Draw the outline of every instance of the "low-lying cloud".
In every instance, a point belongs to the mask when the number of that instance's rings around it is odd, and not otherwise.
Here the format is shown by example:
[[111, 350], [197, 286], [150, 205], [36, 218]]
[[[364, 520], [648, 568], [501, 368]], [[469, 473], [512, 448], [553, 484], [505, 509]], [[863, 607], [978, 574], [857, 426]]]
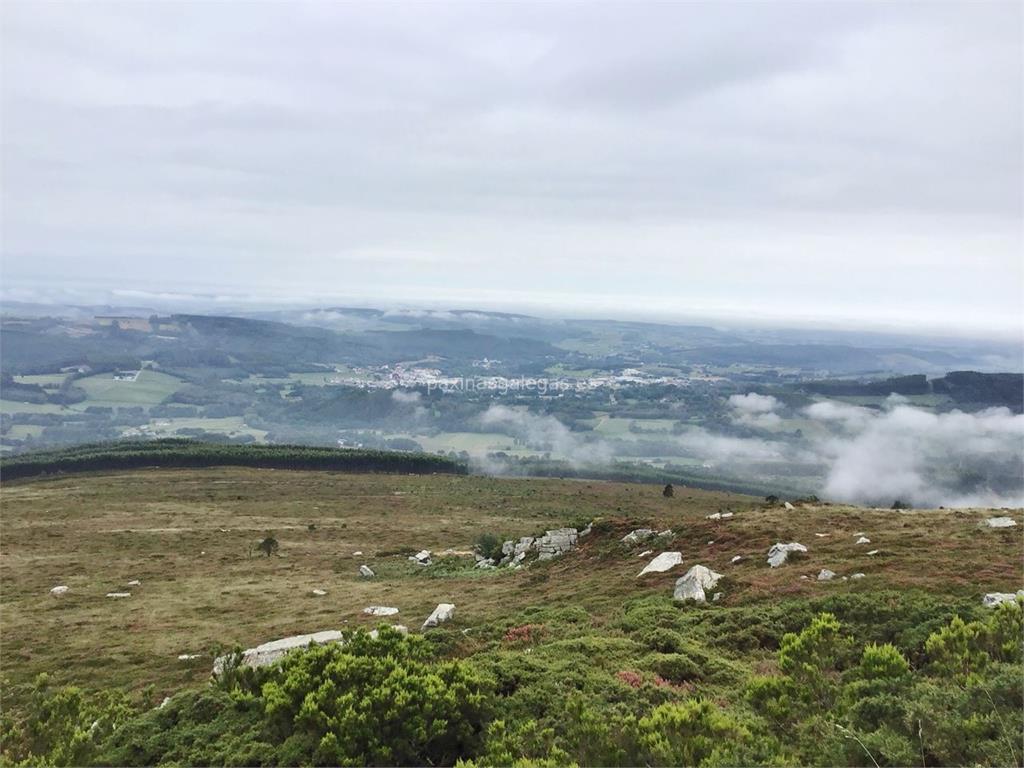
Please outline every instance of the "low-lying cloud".
[[733, 410], [733, 418], [736, 423], [759, 428], [770, 428], [778, 426], [782, 421], [781, 416], [774, 412], [781, 404], [774, 396], [753, 393], [731, 395], [727, 402]]
[[887, 506], [898, 500], [916, 507], [1024, 507], [1024, 417], [1002, 407], [975, 412], [934, 413], [908, 404], [904, 399], [893, 395], [880, 410], [834, 401], [819, 401], [796, 412], [788, 411], [775, 397], [752, 394], [729, 397], [734, 423], [754, 427], [763, 426], [765, 417], [773, 417], [772, 427], [791, 415], [817, 423], [818, 429], [805, 429], [803, 437], [786, 430], [757, 437], [728, 435], [701, 428], [688, 429], [679, 434], [640, 435], [653, 446], [650, 454], [641, 443], [604, 439], [571, 431], [555, 417], [534, 414], [524, 409], [494, 405], [480, 416], [481, 424], [521, 439], [526, 449], [547, 451], [577, 467], [608, 465], [616, 458], [628, 461], [642, 455], [676, 456], [699, 460], [703, 470], [711, 470], [716, 477], [804, 487], [818, 477], [817, 494], [834, 501]]
[[973, 413], [954, 412], [937, 414], [899, 403], [873, 414], [865, 409], [852, 410], [852, 406], [823, 413], [824, 402], [806, 409], [812, 419], [830, 415], [847, 430], [855, 434], [835, 435], [819, 442], [831, 466], [823, 488], [825, 496], [841, 501], [888, 504], [897, 499], [919, 506], [982, 507], [1024, 506], [1024, 482], [1021, 475], [1024, 464], [1024, 415], [1015, 415], [1005, 408], [995, 408]]
[[498, 429], [523, 441], [527, 447], [562, 456], [574, 467], [611, 463], [614, 453], [605, 441], [589, 440], [580, 434], [574, 433], [555, 417], [534, 414], [522, 409], [499, 405], [493, 405], [479, 417], [482, 425]]

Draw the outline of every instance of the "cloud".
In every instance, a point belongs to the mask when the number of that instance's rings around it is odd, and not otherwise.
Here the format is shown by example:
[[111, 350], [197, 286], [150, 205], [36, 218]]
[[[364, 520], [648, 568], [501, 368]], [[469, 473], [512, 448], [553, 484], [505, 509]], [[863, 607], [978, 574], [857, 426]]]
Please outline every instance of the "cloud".
[[820, 401], [804, 408], [804, 414], [809, 418], [831, 425], [835, 425], [850, 430], [859, 430], [865, 427], [874, 416], [873, 412], [869, 409], [837, 401]]
[[[896, 404], [888, 410], [868, 415], [846, 409], [838, 421], [855, 435], [834, 435], [820, 441], [819, 446], [827, 457], [830, 467], [823, 488], [826, 497], [842, 501], [887, 505], [897, 499], [919, 506], [1024, 506], [1024, 488], [1020, 470], [1024, 463], [1024, 415], [1014, 415], [1006, 408], [994, 408], [975, 413], [952, 412], [936, 414], [909, 406]], [[812, 406], [819, 415], [827, 409]]]
[[779, 401], [773, 396], [753, 393], [731, 395], [727, 402], [735, 412], [733, 419], [738, 423], [757, 428], [772, 428], [778, 426], [782, 421], [780, 416], [774, 412], [780, 405]]
[[420, 392], [415, 390], [409, 391], [397, 389], [392, 391], [391, 397], [395, 402], [403, 404], [418, 404], [421, 400], [422, 396]]
[[555, 417], [533, 414], [523, 409], [493, 404], [479, 417], [482, 425], [503, 430], [526, 442], [528, 447], [562, 456], [574, 467], [610, 463], [613, 457], [611, 449], [604, 441], [587, 439], [571, 431]]
[[608, 310], [673, 313], [682, 305], [733, 319], [748, 316], [1019, 327], [1022, 78], [1019, 3], [753, 4], [742, 12], [714, 3], [486, 4], [256, 3], [242, 25], [227, 4], [61, 4], [7, 1], [2, 32], [3, 204], [0, 208], [5, 281], [95, 280], [142, 290], [185, 292], [232, 286], [246, 295], [322, 295], [329, 287], [376, 302], [405, 297], [482, 302], [497, 285], [512, 307], [547, 301], [536, 286], [557, 286], [559, 307], [584, 312], [598, 296]]

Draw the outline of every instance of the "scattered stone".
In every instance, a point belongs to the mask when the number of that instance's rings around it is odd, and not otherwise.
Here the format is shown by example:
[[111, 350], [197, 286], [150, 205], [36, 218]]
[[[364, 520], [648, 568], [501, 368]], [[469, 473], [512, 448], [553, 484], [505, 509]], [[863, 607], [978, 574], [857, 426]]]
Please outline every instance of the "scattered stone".
[[409, 557], [409, 560], [423, 566], [428, 566], [432, 564], [431, 556], [431, 552], [427, 550], [421, 550], [421, 551]]
[[489, 569], [495, 567], [495, 561], [491, 558], [485, 558], [478, 561], [474, 567], [482, 569]]
[[788, 501], [784, 503], [784, 505], [785, 509], [789, 510], [793, 510], [796, 508]]
[[585, 528], [579, 531], [578, 536], [581, 538], [589, 535], [592, 531], [593, 522], [590, 522]]
[[454, 614], [455, 608], [455, 604], [441, 603], [434, 610], [422, 625], [422, 630], [437, 626], [451, 619]]
[[59, 596], [63, 595], [69, 591], [69, 587], [65, 585], [54, 586], [50, 591], [50, 594], [54, 596]]
[[139, 586], [141, 585], [141, 581], [139, 580], [132, 580], [127, 582], [126, 586]]
[[655, 534], [652, 529], [643, 528], [633, 530], [621, 539], [622, 543], [629, 545], [637, 544], [654, 536]]
[[375, 616], [389, 616], [399, 613], [399, 608], [380, 606], [371, 606], [363, 609], [364, 614]]
[[836, 574], [832, 571], [828, 569], [822, 569], [819, 573], [817, 577], [817, 581], [829, 581], [835, 578]]
[[[408, 634], [408, 628], [403, 625], [391, 625], [391, 629], [393, 629], [401, 634], [406, 635]], [[368, 634], [370, 638], [374, 640], [378, 639], [379, 635], [379, 629], [372, 629]]]
[[[305, 648], [312, 644], [318, 645], [342, 641], [343, 637], [342, 632], [335, 630], [328, 630], [309, 634], [292, 636], [262, 644], [243, 652], [240, 665], [255, 668], [270, 665], [281, 659], [288, 652], [297, 648]], [[214, 675], [222, 673], [229, 656], [225, 655], [215, 659], [213, 669]]]
[[708, 546], [710, 546], [714, 544], [715, 542], [715, 540], [709, 540], [707, 543]]
[[356, 551], [352, 553], [354, 557], [362, 556], [364, 552], [360, 551]]
[[717, 512], [706, 516], [707, 519], [714, 520], [728, 519], [734, 516], [734, 513], [730, 512]]
[[168, 705], [170, 703], [171, 699], [170, 697], [165, 697], [162, 701], [160, 705], [159, 704], [158, 709], [162, 709]]
[[122, 598], [131, 598], [131, 592], [110, 592], [106, 594], [107, 598], [121, 599]]
[[814, 535], [819, 538], [822, 538], [827, 537], [831, 534], [825, 533], [815, 533]]
[[363, 577], [367, 578], [371, 578], [375, 576], [374, 571], [365, 565], [360, 565], [359, 570], [359, 574]]
[[200, 654], [181, 654], [176, 658], [180, 661], [190, 661], [199, 658]]
[[800, 578], [800, 580], [809, 580], [807, 575], [801, 575]]
[[700, 602], [706, 601], [706, 595], [705, 590], [713, 589], [723, 576], [702, 565], [695, 565], [688, 570], [686, 574], [676, 581], [673, 599], [681, 601], [690, 599]]
[[648, 573], [658, 573], [665, 572], [682, 563], [682, 556], [680, 552], [663, 552], [657, 556], [648, 564], [642, 569], [638, 576], [642, 576]]
[[722, 592], [715, 592], [712, 598], [712, 602], [717, 602], [722, 598], [723, 594]]
[[653, 553], [653, 550], [646, 550], [640, 553], [639, 553], [638, 557], [641, 558], [646, 557]]
[[854, 542], [859, 545], [862, 544], [866, 544], [870, 543], [870, 539], [862, 535], [856, 540], [858, 541]]
[[989, 593], [984, 596], [982, 602], [983, 606], [993, 608], [1004, 602], [1011, 602], [1020, 597], [1024, 597], [1024, 588], [1016, 593]]
[[852, 574], [848, 577], [852, 580], [858, 580], [864, 578], [865, 578], [865, 574], [860, 572]]
[[987, 526], [991, 528], [1002, 528], [1015, 527], [1017, 524], [1015, 520], [1009, 517], [995, 517], [989, 518], [984, 521]]
[[734, 564], [742, 560], [744, 556], [740, 555], [737, 555], [732, 558], [730, 562]]
[[796, 552], [807, 553], [807, 547], [799, 543], [793, 542], [787, 544], [777, 543], [771, 547], [768, 553], [768, 563], [772, 568], [777, 567], [785, 563], [792, 552]]
[[876, 555], [880, 553], [880, 550], [876, 549], [874, 550], [869, 551], [865, 554], [872, 556]]
[[315, 596], [324, 596], [328, 593], [325, 590], [317, 588], [313, 588], [311, 593]]
[[669, 538], [674, 536], [674, 531], [670, 529], [666, 529], [659, 532], [655, 535], [660, 538]]

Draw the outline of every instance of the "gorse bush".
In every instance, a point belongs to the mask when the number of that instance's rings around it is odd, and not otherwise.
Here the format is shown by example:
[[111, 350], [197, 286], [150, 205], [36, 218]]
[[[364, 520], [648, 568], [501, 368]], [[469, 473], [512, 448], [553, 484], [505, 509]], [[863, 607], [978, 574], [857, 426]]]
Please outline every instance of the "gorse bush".
[[[2, 765], [452, 765], [474, 766], [653, 765], [1021, 765], [1024, 718], [1024, 601], [1009, 602], [966, 621], [952, 613], [924, 639], [903, 622], [938, 621], [938, 607], [909, 600], [882, 608], [880, 628], [864, 624], [861, 597], [814, 602], [839, 607], [807, 617], [801, 627], [778, 634], [777, 650], [745, 661], [741, 651], [717, 640], [742, 629], [750, 608], [667, 612], [662, 600], [644, 599], [625, 606], [619, 629], [595, 628], [581, 609], [537, 606], [466, 638], [454, 630], [409, 637], [384, 627], [376, 640], [360, 631], [335, 644], [294, 651], [276, 665], [257, 669], [231, 665], [207, 688], [176, 694], [164, 707], [135, 709], [121, 694], [88, 694], [75, 688], [52, 689], [42, 677], [34, 687], [27, 710], [2, 716]], [[879, 638], [915, 638], [908, 647]]]

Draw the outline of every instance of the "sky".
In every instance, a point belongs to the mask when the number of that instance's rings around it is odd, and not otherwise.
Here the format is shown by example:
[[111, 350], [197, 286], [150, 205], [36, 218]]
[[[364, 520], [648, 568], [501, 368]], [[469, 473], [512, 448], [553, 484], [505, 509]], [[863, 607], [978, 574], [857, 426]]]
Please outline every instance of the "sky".
[[202, 294], [227, 302], [396, 304], [515, 309], [566, 315], [697, 317], [1019, 334], [1024, 314], [1022, 7], [1018, 2], [419, 3], [4, 2], [0, 7], [1, 275], [5, 300], [164, 299]]

